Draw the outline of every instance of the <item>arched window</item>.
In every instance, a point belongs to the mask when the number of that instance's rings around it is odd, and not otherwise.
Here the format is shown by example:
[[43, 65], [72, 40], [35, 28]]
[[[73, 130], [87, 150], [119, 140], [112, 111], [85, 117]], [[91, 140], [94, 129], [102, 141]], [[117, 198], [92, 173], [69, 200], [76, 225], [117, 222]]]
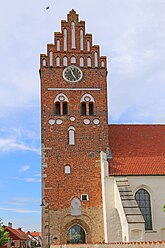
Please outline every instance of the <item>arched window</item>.
[[85, 233], [84, 229], [80, 226], [76, 224], [74, 225], [68, 230], [67, 235], [67, 243], [76, 244], [80, 243], [84, 243], [86, 242], [85, 237]]
[[136, 192], [135, 197], [135, 198], [140, 209], [142, 214], [145, 221], [145, 230], [152, 230], [152, 222], [151, 207], [150, 196], [148, 192], [144, 189], [140, 189]]
[[46, 60], [44, 58], [42, 61], [42, 65], [45, 66], [46, 66]]
[[64, 29], [64, 51], [67, 51], [67, 29]]
[[101, 67], [105, 67], [105, 65], [104, 61], [101, 61]]
[[61, 93], [56, 96], [54, 101], [55, 105], [55, 109], [54, 114], [57, 115], [67, 115], [68, 113], [68, 98], [63, 94]]
[[84, 61], [83, 57], [80, 57], [80, 66], [83, 67], [84, 65]]
[[60, 51], [60, 40], [58, 38], [57, 43], [57, 51]]
[[49, 65], [52, 66], [53, 66], [53, 53], [54, 52], [50, 51], [49, 56]]
[[72, 49], [76, 48], [75, 41], [75, 24], [73, 21], [71, 25], [72, 27]]
[[55, 105], [55, 115], [60, 115], [60, 102], [56, 102]]
[[71, 125], [68, 129], [69, 135], [69, 145], [75, 145], [75, 128], [72, 126]]
[[94, 59], [95, 67], [98, 67], [98, 55], [96, 51], [94, 54]]
[[67, 57], [65, 55], [63, 58], [63, 66], [67, 66]]
[[87, 44], [87, 51], [90, 52], [90, 41], [88, 39]]
[[81, 105], [81, 115], [94, 115], [94, 102], [95, 102], [93, 97], [89, 94], [84, 94], [86, 95], [83, 95], [80, 101]]
[[76, 59], [75, 56], [72, 56], [71, 59], [71, 63], [76, 63]]
[[60, 57], [56, 57], [56, 66], [59, 67], [60, 65]]
[[81, 28], [80, 33], [80, 50], [83, 50], [83, 45], [84, 47], [83, 40], [83, 30]]
[[87, 66], [90, 67], [91, 67], [91, 58], [89, 56], [87, 59]]
[[70, 166], [71, 165], [66, 165], [64, 168], [64, 173], [66, 174], [70, 174], [71, 173]]

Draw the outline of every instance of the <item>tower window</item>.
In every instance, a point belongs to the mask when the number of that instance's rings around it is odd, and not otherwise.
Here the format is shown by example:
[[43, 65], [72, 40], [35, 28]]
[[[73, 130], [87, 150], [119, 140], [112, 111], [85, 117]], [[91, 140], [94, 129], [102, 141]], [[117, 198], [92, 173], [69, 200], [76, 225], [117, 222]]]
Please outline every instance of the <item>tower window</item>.
[[93, 115], [94, 114], [93, 103], [94, 102], [89, 102], [89, 115]]
[[91, 58], [89, 56], [87, 59], [87, 66], [90, 67], [91, 67]]
[[81, 113], [82, 115], [86, 115], [86, 104], [87, 103], [83, 102], [81, 104]]
[[63, 66], [67, 66], [67, 57], [65, 57], [67, 56], [63, 57]]
[[81, 196], [81, 200], [84, 201], [88, 201], [88, 194], [82, 194]]
[[80, 101], [81, 103], [81, 115], [94, 115], [94, 102], [95, 102], [93, 97], [89, 94], [84, 94], [86, 95], [83, 95]]
[[68, 111], [67, 110], [68, 106], [67, 102], [63, 102], [63, 115], [67, 115]]
[[81, 28], [80, 33], [80, 50], [83, 50], [83, 45], [84, 47], [83, 42], [83, 30]]
[[68, 113], [68, 98], [63, 94], [61, 93], [57, 95], [54, 102], [55, 104], [55, 110], [54, 114], [57, 115], [67, 115]]
[[66, 165], [64, 168], [64, 173], [66, 174], [70, 174], [71, 173], [70, 166], [71, 165]]
[[80, 66], [83, 67], [84, 65], [84, 61], [83, 57], [80, 57]]
[[75, 41], [75, 24], [73, 21], [71, 25], [72, 25], [72, 49], [76, 48]]
[[69, 135], [69, 145], [75, 145], [75, 128], [72, 126], [71, 125], [68, 129]]
[[55, 105], [55, 115], [60, 115], [60, 102], [56, 102]]
[[49, 54], [49, 62], [50, 66], [53, 66], [53, 54], [52, 50]]
[[94, 59], [95, 67], [98, 67], [98, 55], [96, 51], [94, 54]]
[[60, 65], [60, 57], [57, 57], [56, 60], [56, 66], [59, 67]]
[[87, 51], [90, 52], [90, 41], [88, 39], [87, 44]]
[[42, 65], [45, 66], [46, 66], [46, 60], [44, 58], [42, 61]]
[[145, 221], [145, 230], [152, 230], [152, 222], [151, 207], [150, 196], [148, 192], [144, 189], [140, 189], [136, 192], [135, 197], [135, 198], [140, 209], [142, 214]]
[[104, 61], [101, 61], [101, 67], [105, 67], [105, 65]]
[[75, 56], [72, 56], [71, 59], [71, 63], [76, 63], [76, 59]]
[[57, 43], [57, 51], [60, 51], [60, 40], [58, 38]]
[[67, 29], [64, 29], [64, 51], [67, 51]]

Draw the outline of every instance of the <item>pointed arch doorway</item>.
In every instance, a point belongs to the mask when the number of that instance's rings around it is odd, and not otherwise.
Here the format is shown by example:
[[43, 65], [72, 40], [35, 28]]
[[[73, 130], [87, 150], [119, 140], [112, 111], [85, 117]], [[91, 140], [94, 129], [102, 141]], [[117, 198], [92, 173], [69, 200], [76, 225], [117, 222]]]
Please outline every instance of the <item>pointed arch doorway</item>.
[[68, 230], [67, 235], [67, 243], [73, 244], [86, 243], [86, 235], [84, 229], [79, 225], [76, 224], [74, 225]]

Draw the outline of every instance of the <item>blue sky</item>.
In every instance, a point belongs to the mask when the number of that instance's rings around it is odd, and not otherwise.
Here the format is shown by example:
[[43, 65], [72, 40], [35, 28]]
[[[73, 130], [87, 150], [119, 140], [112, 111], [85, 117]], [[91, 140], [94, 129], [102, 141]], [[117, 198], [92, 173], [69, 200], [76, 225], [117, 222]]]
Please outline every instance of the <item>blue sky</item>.
[[[165, 99], [164, 95], [165, 89], [165, 72], [164, 68], [165, 62], [165, 0], [101, 0], [80, 1], [72, 0], [62, 1], [50, 0], [31, 0], [27, 1], [15, 0], [16, 1], [6, 0], [1, 2], [0, 15], [0, 36], [1, 58], [0, 63], [1, 73], [0, 84], [1, 88], [0, 95], [0, 156], [1, 166], [0, 189], [0, 216], [5, 224], [12, 222], [15, 228], [21, 227], [25, 230], [40, 230], [40, 224], [40, 121], [39, 76], [38, 72], [39, 66], [39, 53], [46, 53], [46, 43], [53, 43], [53, 31], [60, 31], [60, 20], [66, 18], [67, 13], [73, 8], [79, 13], [80, 19], [86, 21], [86, 31], [93, 34], [93, 42], [101, 46], [101, 54], [108, 56], [108, 63], [109, 123], [165, 123]], [[50, 8], [46, 11], [48, 4]]]

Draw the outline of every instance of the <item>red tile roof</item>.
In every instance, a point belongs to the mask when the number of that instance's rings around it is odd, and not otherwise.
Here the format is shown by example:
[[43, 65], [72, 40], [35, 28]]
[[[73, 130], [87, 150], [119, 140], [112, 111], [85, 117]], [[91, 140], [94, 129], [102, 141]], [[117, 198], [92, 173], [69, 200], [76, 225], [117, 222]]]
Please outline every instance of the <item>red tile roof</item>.
[[7, 231], [9, 233], [9, 237], [14, 240], [30, 240], [30, 239], [27, 235], [26, 233], [19, 229], [15, 229], [11, 227], [7, 226], [4, 226], [6, 232]]
[[151, 175], [165, 175], [165, 125], [109, 125], [109, 140], [110, 148], [112, 152], [112, 159], [109, 159], [110, 175], [144, 175], [148, 174]]
[[36, 237], [40, 236], [41, 238], [42, 233], [40, 232], [35, 232], [37, 231], [32, 232], [28, 231], [27, 234], [32, 235], [30, 236]]

